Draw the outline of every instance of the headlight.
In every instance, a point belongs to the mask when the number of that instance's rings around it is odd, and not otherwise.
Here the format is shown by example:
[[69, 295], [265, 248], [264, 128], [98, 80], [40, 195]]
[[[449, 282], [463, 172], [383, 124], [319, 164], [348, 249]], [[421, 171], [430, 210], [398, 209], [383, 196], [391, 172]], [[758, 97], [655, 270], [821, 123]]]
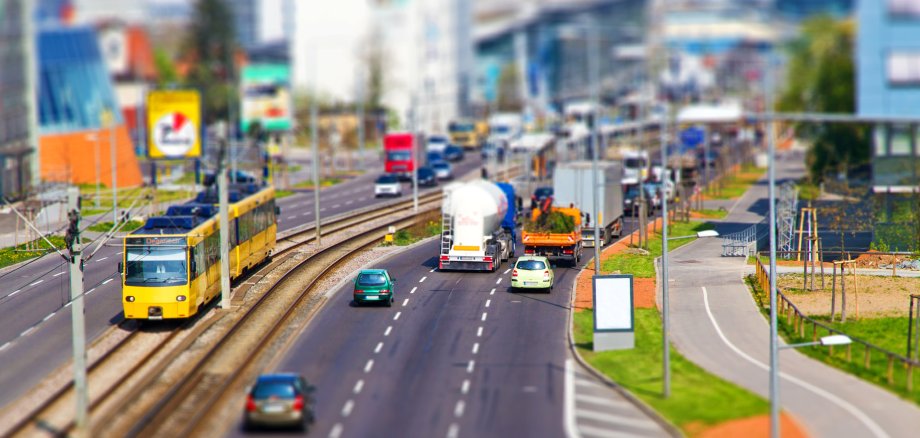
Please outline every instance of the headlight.
[[126, 296], [125, 299], [128, 302], [133, 302], [135, 301], [135, 297], [131, 296]]
[[184, 295], [178, 295], [176, 298], [176, 300], [180, 302], [184, 302], [186, 300], [186, 296]]

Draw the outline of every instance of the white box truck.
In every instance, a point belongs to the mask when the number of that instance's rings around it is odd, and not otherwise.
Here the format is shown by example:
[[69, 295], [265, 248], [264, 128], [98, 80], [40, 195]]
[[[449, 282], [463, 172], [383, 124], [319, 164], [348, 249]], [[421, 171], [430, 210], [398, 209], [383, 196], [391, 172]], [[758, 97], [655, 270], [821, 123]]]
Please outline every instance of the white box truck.
[[554, 205], [561, 207], [573, 206], [580, 209], [583, 215], [582, 226], [582, 235], [583, 247], [594, 247], [594, 221], [597, 220], [600, 227], [600, 237], [603, 245], [607, 244], [615, 237], [620, 237], [623, 229], [623, 192], [621, 182], [623, 175], [622, 164], [614, 161], [599, 161], [598, 181], [599, 217], [595, 218], [592, 170], [592, 163], [588, 161], [561, 163], [556, 166], [554, 174]]

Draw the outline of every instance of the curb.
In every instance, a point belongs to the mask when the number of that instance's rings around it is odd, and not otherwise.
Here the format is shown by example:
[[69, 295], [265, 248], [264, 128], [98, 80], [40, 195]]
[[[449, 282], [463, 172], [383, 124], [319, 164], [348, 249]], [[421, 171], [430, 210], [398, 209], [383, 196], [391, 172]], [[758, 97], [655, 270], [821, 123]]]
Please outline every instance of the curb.
[[575, 303], [577, 296], [577, 279], [585, 269], [583, 268], [576, 277], [574, 286], [571, 291], [571, 295], [568, 319], [568, 327], [567, 334], [569, 347], [572, 354], [580, 365], [587, 370], [598, 379], [606, 386], [612, 389], [629, 401], [662, 427], [671, 437], [681, 437], [685, 436], [678, 427], [666, 419], [656, 410], [592, 366], [580, 355], [574, 341], [574, 321]]

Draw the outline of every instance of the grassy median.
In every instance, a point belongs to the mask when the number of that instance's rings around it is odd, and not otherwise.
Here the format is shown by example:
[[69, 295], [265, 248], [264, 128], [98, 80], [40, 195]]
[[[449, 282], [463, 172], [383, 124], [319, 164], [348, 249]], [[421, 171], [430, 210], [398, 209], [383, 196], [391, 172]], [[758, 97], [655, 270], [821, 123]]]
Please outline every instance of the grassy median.
[[[617, 254], [606, 259], [602, 259], [601, 270], [608, 273], [617, 271], [631, 274], [639, 278], [655, 278], [654, 259], [662, 255], [662, 247], [659, 233], [649, 233], [649, 242], [647, 250], [648, 254], [641, 250], [637, 249], [633, 252]], [[692, 222], [669, 222], [669, 236], [688, 236], [704, 230], [714, 229], [713, 225], [708, 223], [691, 221]], [[669, 249], [673, 250], [693, 241], [695, 238], [679, 239], [669, 241]]]
[[[45, 255], [53, 250], [43, 238], [32, 242], [21, 244], [15, 247], [0, 248], [0, 268], [12, 265]], [[53, 243], [56, 248], [63, 249], [65, 246], [64, 239], [59, 236], [47, 236], [49, 240]]]
[[711, 199], [721, 199], [726, 200], [739, 198], [755, 183], [762, 178], [765, 173], [766, 169], [758, 168], [752, 165], [744, 165], [736, 172], [726, 175], [714, 183], [707, 194], [707, 197]]

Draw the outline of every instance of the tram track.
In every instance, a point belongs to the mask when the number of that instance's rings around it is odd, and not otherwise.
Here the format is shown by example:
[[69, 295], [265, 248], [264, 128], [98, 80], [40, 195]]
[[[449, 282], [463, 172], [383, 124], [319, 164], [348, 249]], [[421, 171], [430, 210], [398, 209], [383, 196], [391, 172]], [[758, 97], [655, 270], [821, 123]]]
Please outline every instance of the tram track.
[[[357, 233], [307, 256], [273, 283], [241, 317], [237, 319], [198, 362], [203, 366], [219, 354], [227, 345], [235, 345], [233, 339], [247, 327], [247, 322], [263, 313], [262, 319], [272, 321], [270, 330], [263, 331], [263, 337], [253, 344], [242, 365], [228, 374], [210, 375], [192, 372], [196, 377], [183, 378], [126, 433], [132, 436], [185, 436], [194, 430], [205, 415], [182, 415], [190, 420], [178, 423], [187, 426], [162, 429], [156, 418], [169, 418], [180, 407], [182, 412], [200, 410], [212, 405], [242, 376], [244, 372], [292, 317], [295, 309], [302, 308], [314, 285], [358, 252], [377, 244], [392, 226], [398, 229], [413, 225], [421, 215], [404, 215], [413, 205], [412, 198], [387, 205], [370, 207], [334, 217], [322, 224], [323, 236], [330, 238], [354, 226], [394, 217], [368, 231]], [[104, 427], [117, 422], [123, 406], [133, 398], [137, 390], [150, 388], [172, 363], [170, 359], [189, 349], [203, 334], [229, 314], [224, 312], [203, 312], [194, 318], [171, 328], [160, 325], [157, 331], [143, 330], [137, 322], [126, 321], [108, 330], [131, 330], [128, 334], [102, 352], [88, 367], [90, 425], [91, 436], [123, 436]], [[73, 407], [75, 403], [74, 381], [70, 380], [40, 402], [0, 431], [1, 436], [66, 435], [74, 431]], [[280, 235], [277, 240], [280, 248], [273, 253], [273, 260], [256, 270], [237, 285], [234, 296], [244, 295], [254, 283], [244, 280], [254, 276], [265, 277], [295, 254], [297, 250], [315, 242], [315, 224]], [[306, 287], [295, 298], [296, 305], [289, 305], [274, 313], [260, 310], [286, 282], [305, 271], [313, 271]], [[438, 191], [419, 195], [419, 214], [435, 209], [443, 195]], [[69, 372], [72, 365], [68, 363], [57, 372]], [[185, 409], [185, 400], [192, 400], [193, 409]], [[225, 381], [223, 385], [214, 385], [214, 379]], [[209, 403], [194, 403], [204, 397]], [[217, 387], [220, 391], [200, 390]]]

